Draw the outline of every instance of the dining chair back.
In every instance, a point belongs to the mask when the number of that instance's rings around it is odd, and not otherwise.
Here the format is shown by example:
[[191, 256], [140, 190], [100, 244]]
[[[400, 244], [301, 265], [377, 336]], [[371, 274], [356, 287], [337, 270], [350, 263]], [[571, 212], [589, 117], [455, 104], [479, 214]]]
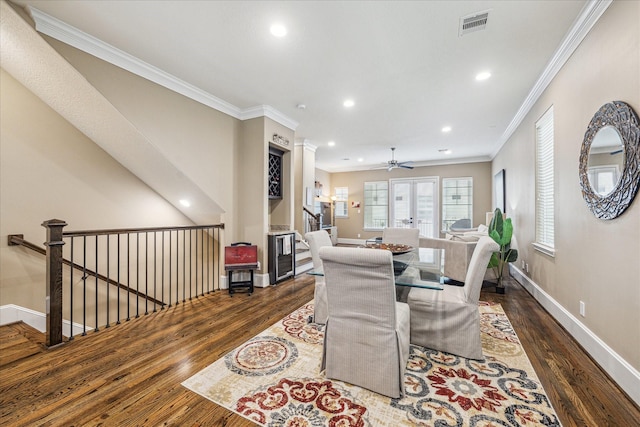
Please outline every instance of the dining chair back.
[[388, 227], [383, 229], [382, 243], [388, 243], [403, 244], [411, 246], [415, 248], [419, 247], [419, 229], [415, 228], [398, 228]]
[[328, 300], [328, 317], [325, 330], [322, 367], [327, 377], [350, 383], [396, 399], [404, 394], [404, 375], [409, 354], [409, 308], [406, 303], [396, 302], [392, 255], [389, 251], [376, 249], [337, 247], [322, 247], [320, 251], [325, 277]]
[[[499, 249], [499, 245], [488, 236], [484, 236], [479, 239], [472, 255], [463, 287], [445, 285], [443, 290], [437, 291], [428, 289], [412, 288], [409, 293], [407, 300], [411, 313], [411, 343], [433, 349], [472, 359], [483, 359], [480, 331], [480, 317], [478, 305], [480, 293], [484, 277], [491, 254]], [[447, 256], [445, 252], [445, 266], [447, 261]]]

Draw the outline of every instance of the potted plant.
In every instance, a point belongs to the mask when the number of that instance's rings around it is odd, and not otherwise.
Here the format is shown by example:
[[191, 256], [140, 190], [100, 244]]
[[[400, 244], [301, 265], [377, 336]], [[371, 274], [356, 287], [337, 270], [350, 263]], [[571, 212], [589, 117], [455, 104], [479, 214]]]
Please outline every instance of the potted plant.
[[504, 219], [500, 209], [496, 208], [492, 219], [489, 225], [488, 230], [489, 235], [500, 247], [499, 251], [493, 253], [489, 263], [488, 268], [492, 268], [495, 274], [497, 280], [496, 289], [496, 293], [504, 293], [505, 290], [503, 282], [504, 272], [505, 266], [510, 262], [516, 261], [518, 254], [517, 250], [511, 248], [511, 241], [513, 233], [513, 226], [510, 218]]

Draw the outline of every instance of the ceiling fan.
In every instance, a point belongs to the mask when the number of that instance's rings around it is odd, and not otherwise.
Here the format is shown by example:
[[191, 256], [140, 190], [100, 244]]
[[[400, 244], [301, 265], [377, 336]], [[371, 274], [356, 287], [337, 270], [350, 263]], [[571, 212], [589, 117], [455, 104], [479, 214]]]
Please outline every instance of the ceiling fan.
[[413, 169], [413, 166], [409, 165], [413, 162], [409, 161], [403, 162], [398, 162], [395, 158], [394, 153], [395, 155], [395, 147], [391, 147], [392, 155], [392, 159], [387, 162], [387, 170], [390, 171], [395, 168], [401, 167], [399, 168]]

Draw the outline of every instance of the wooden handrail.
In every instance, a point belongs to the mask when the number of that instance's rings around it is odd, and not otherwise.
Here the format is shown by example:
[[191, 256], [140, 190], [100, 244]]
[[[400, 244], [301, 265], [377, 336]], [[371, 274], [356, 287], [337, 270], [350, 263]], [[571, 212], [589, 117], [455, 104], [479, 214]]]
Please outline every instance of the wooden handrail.
[[[132, 314], [139, 318], [141, 313], [148, 314], [150, 309], [172, 307], [172, 302], [178, 304], [205, 294], [205, 279], [207, 293], [215, 291], [219, 267], [221, 233], [225, 224], [166, 227], [158, 227], [76, 231], [64, 232], [63, 228], [68, 225], [64, 220], [52, 219], [41, 223], [47, 230], [46, 240], [42, 246], [26, 241], [23, 234], [8, 235], [8, 246], [21, 246], [46, 256], [46, 278], [45, 285], [47, 300], [46, 335], [46, 347], [52, 347], [62, 343], [63, 311], [63, 265], [70, 266], [68, 281], [71, 285], [69, 296], [70, 309], [69, 322], [74, 326], [74, 308], [78, 308], [82, 317], [82, 334], [86, 335], [88, 309], [95, 320], [94, 331], [98, 332], [101, 314], [106, 316], [105, 328], [111, 326], [110, 313], [115, 310], [116, 324], [122, 319], [130, 320]], [[74, 298], [74, 274], [79, 269], [84, 285], [77, 293], [82, 298], [76, 302]], [[87, 301], [88, 291], [93, 292], [94, 287], [89, 288], [86, 280], [90, 277], [95, 278], [94, 301]], [[111, 298], [109, 292], [112, 286], [118, 287], [114, 309], [110, 309]], [[81, 258], [74, 256], [74, 242], [81, 240]], [[95, 271], [87, 269], [86, 257], [95, 258]], [[117, 256], [110, 259], [110, 242], [115, 240]], [[63, 245], [70, 242], [69, 259], [63, 259]], [[89, 254], [87, 250], [87, 237], [95, 246], [95, 254]], [[125, 236], [124, 261], [122, 265], [120, 236]], [[99, 286], [106, 290], [106, 298], [100, 305]], [[99, 250], [99, 242], [106, 242], [106, 251]], [[126, 300], [121, 300], [119, 289], [125, 290]], [[132, 236], [135, 244], [132, 252], [129, 247]], [[68, 340], [73, 340], [74, 330], [72, 326]], [[150, 255], [148, 239], [153, 236]], [[125, 284], [120, 283], [124, 267]], [[115, 280], [111, 279], [110, 271], [115, 271]], [[106, 270], [107, 276], [100, 274], [99, 270]], [[144, 244], [140, 246], [140, 237], [144, 237]], [[99, 253], [107, 259], [99, 259]], [[156, 245], [159, 234], [160, 246]], [[121, 305], [126, 311], [121, 313]], [[161, 264], [156, 263], [159, 256]]]
[[179, 230], [194, 230], [214, 228], [224, 229], [224, 223], [219, 224], [210, 225], [190, 226], [164, 227], [155, 227], [131, 229], [132, 228], [118, 229], [86, 230], [87, 231], [75, 231], [63, 232], [63, 237], [80, 236], [100, 235], [117, 234], [155, 232]]
[[307, 213], [312, 216], [318, 220], [319, 220], [319, 218], [320, 214], [316, 214], [312, 212], [305, 206], [303, 206], [303, 211]]
[[[84, 272], [89, 276], [95, 277], [107, 283], [118, 287], [139, 297], [145, 298], [154, 303], [163, 306], [166, 304], [145, 294], [118, 282], [101, 274], [88, 269], [76, 263], [74, 263], [69, 260], [63, 258], [62, 261], [65, 265], [75, 268]], [[46, 249], [28, 241], [24, 240], [24, 235], [20, 234], [15, 234], [11, 235], [8, 235], [8, 246], [22, 246], [46, 256]], [[64, 233], [65, 237], [68, 233]]]
[[43, 255], [46, 255], [46, 249], [30, 242], [26, 241], [23, 234], [9, 234], [8, 237], [8, 246], [23, 246], [27, 248]]

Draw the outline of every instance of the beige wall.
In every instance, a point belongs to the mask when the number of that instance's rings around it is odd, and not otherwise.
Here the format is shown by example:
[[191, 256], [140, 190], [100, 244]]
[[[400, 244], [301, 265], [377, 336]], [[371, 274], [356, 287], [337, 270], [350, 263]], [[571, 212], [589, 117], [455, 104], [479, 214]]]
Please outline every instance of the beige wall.
[[15, 304], [44, 313], [45, 289], [44, 258], [21, 248], [7, 246], [7, 234], [23, 234], [26, 240], [38, 244], [45, 241], [45, 230], [41, 225], [43, 221], [54, 218], [65, 220], [68, 224], [67, 230], [144, 227], [192, 224], [187, 218], [46, 105], [2, 69], [0, 76], [0, 296], [0, 305]]
[[[295, 136], [293, 131], [268, 118], [265, 118], [265, 128], [261, 140], [265, 145], [268, 153], [268, 147], [272, 146], [277, 149], [284, 152], [283, 156], [282, 181], [282, 199], [274, 199], [269, 201], [269, 219], [267, 227], [264, 232], [270, 231], [268, 225], [283, 225], [293, 229], [294, 217], [293, 211], [294, 207], [294, 181], [295, 177], [294, 162], [294, 140]], [[268, 173], [268, 156], [263, 157], [263, 180], [265, 184], [264, 198], [268, 197], [267, 185]], [[270, 142], [274, 134], [284, 137], [289, 141], [288, 145], [284, 146]]]
[[[398, 178], [419, 177], [440, 177], [439, 184], [439, 197], [441, 197], [442, 178], [459, 177], [473, 177], [474, 193], [473, 225], [476, 226], [485, 222], [485, 213], [491, 210], [492, 187], [491, 182], [491, 164], [488, 162], [424, 167], [417, 167], [411, 170], [405, 169], [395, 169], [389, 172], [386, 169], [354, 172], [336, 173], [331, 174], [329, 189], [323, 181], [324, 193], [335, 194], [335, 187], [348, 187], [349, 191], [348, 212], [349, 218], [337, 218], [335, 224], [338, 228], [338, 236], [342, 239], [365, 239], [382, 235], [380, 231], [367, 231], [363, 230], [364, 220], [364, 183], [370, 181], [381, 181]], [[351, 201], [360, 201], [360, 209], [351, 207]]]
[[[259, 257], [264, 272], [268, 267], [266, 233], [271, 223], [293, 225], [293, 174], [291, 150], [295, 136], [293, 131], [268, 118], [263, 117], [241, 121], [227, 115], [51, 38], [44, 38], [95, 87], [147, 138], [181, 171], [193, 181], [225, 211], [220, 220], [225, 223], [224, 244], [240, 241], [249, 241], [259, 246]], [[267, 155], [269, 142], [274, 133], [289, 139], [291, 147], [275, 146], [285, 152], [283, 164], [283, 200], [267, 202]]]
[[329, 198], [333, 190], [331, 184], [331, 174], [323, 170], [315, 168], [315, 178], [314, 185], [317, 180], [322, 186], [322, 192], [321, 201], [329, 201]]
[[239, 232], [236, 228], [233, 196], [237, 190], [229, 191], [228, 185], [236, 184], [228, 178], [233, 175], [234, 165], [240, 161], [234, 150], [239, 141], [242, 122], [227, 115], [88, 54], [56, 40], [45, 36], [45, 40], [55, 49], [75, 68], [172, 163], [224, 210], [221, 221], [225, 223], [225, 237], [227, 242], [237, 241]]
[[[520, 245], [520, 258], [529, 264], [530, 278], [564, 308], [636, 369], [640, 369], [640, 234], [640, 204], [639, 197], [621, 217], [607, 221], [597, 219], [588, 210], [581, 193], [578, 176], [578, 161], [584, 134], [591, 119], [600, 106], [614, 100], [626, 101], [638, 114], [640, 107], [640, 1], [615, 1], [557, 75], [522, 123], [493, 161], [493, 170], [506, 169], [507, 203], [515, 222], [515, 232]], [[534, 154], [535, 150], [534, 131], [535, 122], [552, 104], [554, 108], [555, 143], [555, 259], [533, 249], [531, 244], [535, 237], [535, 209]], [[579, 315], [579, 301], [586, 303], [586, 318]]]
[[[302, 209], [302, 205], [313, 212], [313, 200], [315, 200], [315, 155], [316, 147], [306, 142], [298, 142], [295, 147], [295, 166], [296, 170], [295, 177], [295, 197], [294, 201], [295, 215], [294, 228], [304, 236], [306, 228], [305, 219], [307, 218]], [[306, 194], [308, 188], [312, 193], [312, 203], [307, 205]]]
[[243, 241], [258, 245], [259, 258], [264, 268], [267, 258], [266, 235], [266, 228], [268, 224], [268, 209], [266, 177], [265, 178], [266, 162], [265, 158], [268, 154], [268, 148], [264, 141], [264, 118], [255, 118], [242, 123], [242, 139], [238, 146], [237, 158], [242, 159], [243, 168], [237, 168], [235, 172], [237, 209], [236, 219], [238, 227], [237, 241]]

